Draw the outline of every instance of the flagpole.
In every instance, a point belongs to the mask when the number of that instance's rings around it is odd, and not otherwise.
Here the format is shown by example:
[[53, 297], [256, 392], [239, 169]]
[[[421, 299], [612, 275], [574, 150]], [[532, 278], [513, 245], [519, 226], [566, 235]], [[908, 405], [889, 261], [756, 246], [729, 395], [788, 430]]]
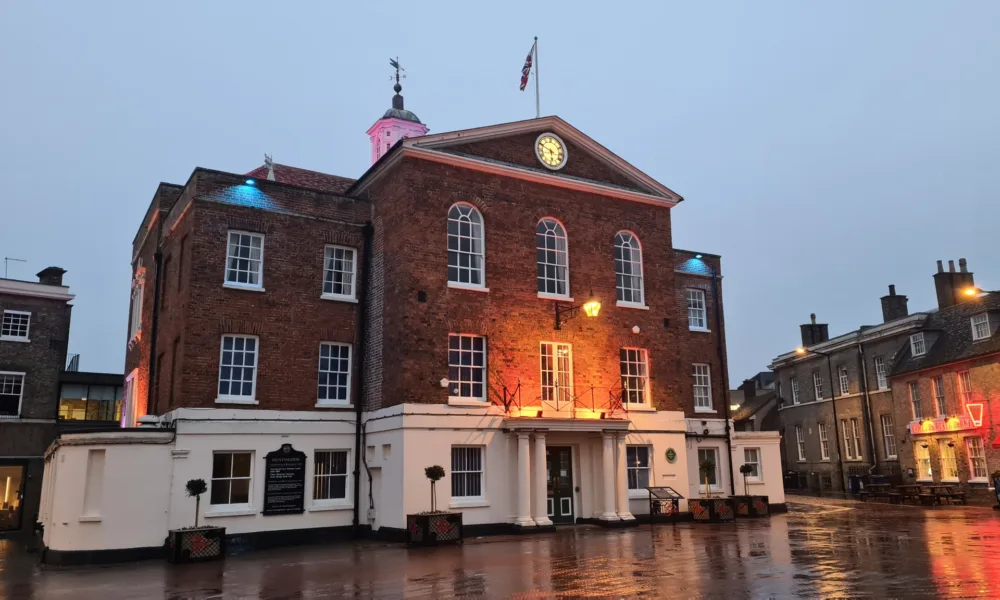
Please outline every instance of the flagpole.
[[540, 108], [539, 85], [539, 64], [538, 59], [537, 36], [534, 37], [534, 54], [536, 99], [536, 118], [540, 118]]

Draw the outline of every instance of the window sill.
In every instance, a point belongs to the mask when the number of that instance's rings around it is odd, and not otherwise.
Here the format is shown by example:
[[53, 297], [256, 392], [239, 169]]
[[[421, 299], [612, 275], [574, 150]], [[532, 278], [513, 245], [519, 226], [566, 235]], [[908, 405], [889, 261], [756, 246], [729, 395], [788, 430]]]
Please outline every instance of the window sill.
[[325, 512], [330, 511], [353, 510], [353, 503], [347, 502], [343, 503], [319, 504], [311, 506], [307, 508], [307, 512]]
[[225, 288], [248, 291], [259, 292], [265, 292], [265, 289], [261, 286], [255, 286], [228, 282], [224, 282], [223, 287]]
[[890, 455], [885, 457], [885, 460], [894, 460], [892, 461], [898, 460], [898, 455]]
[[6, 341], [22, 343], [29, 343], [31, 339], [21, 337], [7, 336], [0, 336], [0, 341]]
[[327, 403], [317, 402], [314, 408], [331, 409], [351, 409], [355, 408], [353, 404], [349, 403]]
[[628, 499], [649, 499], [649, 494], [648, 490], [642, 489], [628, 489]]
[[630, 308], [644, 310], [649, 310], [649, 306], [643, 304], [630, 302], [620, 301], [616, 301], [616, 307]]
[[689, 331], [703, 333], [711, 333], [711, 330], [706, 328], [701, 328], [689, 327]]
[[335, 295], [331, 294], [324, 294], [319, 297], [323, 300], [336, 301], [358, 304], [358, 300], [356, 297]]
[[918, 483], [929, 484], [933, 484], [934, 482], [935, 481], [931, 478], [920, 478], [916, 479], [917, 484]]
[[757, 479], [759, 480], [748, 479], [746, 482], [747, 485], [765, 485], [765, 481]]
[[558, 301], [572, 302], [575, 300], [571, 297], [562, 295], [546, 293], [542, 292], [538, 292], [537, 297], [541, 299], [553, 300]]
[[489, 507], [490, 505], [488, 500], [481, 498], [470, 498], [468, 499], [452, 499], [449, 503], [449, 508], [468, 508]]
[[257, 400], [252, 398], [248, 399], [244, 398], [222, 397], [218, 397], [215, 401], [216, 404], [229, 404], [252, 405], [258, 405], [259, 403]]
[[[960, 482], [959, 478], [955, 477], [957, 478], [943, 478], [941, 479], [941, 483], [956, 483], [956, 484], [960, 483]], [[984, 484], [987, 481], [983, 480]]]
[[249, 516], [256, 515], [257, 511], [251, 508], [248, 507], [244, 508], [235, 508], [227, 510], [226, 509], [210, 511], [206, 511], [201, 516], [206, 519], [213, 518], [233, 517], [242, 516]]
[[449, 289], [456, 289], [472, 291], [488, 293], [490, 288], [483, 286], [477, 286], [475, 285], [458, 283], [449, 281], [447, 285]]
[[92, 515], [90, 516], [81, 516], [78, 518], [78, 522], [102, 522], [102, 517], [98, 515]]
[[978, 478], [970, 478], [968, 481], [969, 484], [984, 484], [988, 485], [990, 483], [988, 479], [989, 478], [985, 478], [982, 477]]
[[694, 410], [695, 413], [717, 413], [717, 410], [712, 408], [700, 407], [695, 407]]
[[467, 406], [486, 407], [490, 404], [484, 400], [480, 400], [471, 398], [455, 397], [448, 397], [448, 405], [453, 406]]
[[656, 408], [649, 405], [644, 404], [636, 405], [632, 405], [626, 404], [625, 406], [627, 412], [657, 412]]

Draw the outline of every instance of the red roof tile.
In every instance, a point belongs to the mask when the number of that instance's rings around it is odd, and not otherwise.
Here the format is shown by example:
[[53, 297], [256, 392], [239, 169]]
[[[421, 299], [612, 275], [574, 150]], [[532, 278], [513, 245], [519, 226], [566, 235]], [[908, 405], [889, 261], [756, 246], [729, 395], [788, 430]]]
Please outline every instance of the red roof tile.
[[[342, 177], [284, 165], [274, 164], [274, 171], [275, 181], [331, 193], [342, 194], [354, 183], [354, 179]], [[249, 177], [266, 180], [267, 176], [267, 167], [263, 165], [245, 174]]]

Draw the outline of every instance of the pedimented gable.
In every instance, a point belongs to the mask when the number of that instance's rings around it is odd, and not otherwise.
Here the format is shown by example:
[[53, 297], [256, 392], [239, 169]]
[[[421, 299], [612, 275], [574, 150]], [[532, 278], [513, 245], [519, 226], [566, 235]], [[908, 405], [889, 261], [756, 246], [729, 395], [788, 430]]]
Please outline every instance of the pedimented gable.
[[[413, 138], [404, 141], [405, 146], [417, 151], [425, 151], [442, 156], [453, 156], [469, 165], [474, 162], [519, 172], [536, 180], [550, 180], [556, 178], [575, 185], [592, 183], [596, 188], [621, 190], [672, 206], [681, 200], [680, 196], [628, 163], [558, 117], [544, 118]], [[562, 142], [566, 155], [565, 163], [560, 169], [552, 170], [543, 165], [536, 154], [536, 142], [542, 133], [554, 133]]]

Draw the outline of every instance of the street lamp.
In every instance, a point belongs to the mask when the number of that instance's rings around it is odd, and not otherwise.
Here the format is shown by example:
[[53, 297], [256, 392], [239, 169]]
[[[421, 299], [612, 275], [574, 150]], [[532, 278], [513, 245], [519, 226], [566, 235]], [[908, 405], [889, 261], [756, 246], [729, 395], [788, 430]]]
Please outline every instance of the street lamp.
[[843, 457], [840, 440], [841, 432], [837, 430], [841, 428], [837, 413], [836, 398], [836, 386], [833, 376], [831, 354], [827, 352], [809, 349], [800, 346], [794, 351], [801, 356], [806, 356], [810, 354], [814, 354], [826, 357], [827, 361], [829, 383], [831, 390], [831, 402], [833, 407], [834, 429], [838, 458], [838, 462], [841, 473], [841, 482], [844, 483], [843, 478], [844, 465], [843, 464]]
[[602, 305], [600, 301], [595, 298], [591, 289], [589, 300], [583, 303], [563, 308], [558, 302], [554, 304], [555, 310], [555, 330], [561, 330], [562, 321], [570, 320], [580, 313], [571, 312], [581, 307], [586, 316], [592, 318], [597, 317], [601, 309]]

